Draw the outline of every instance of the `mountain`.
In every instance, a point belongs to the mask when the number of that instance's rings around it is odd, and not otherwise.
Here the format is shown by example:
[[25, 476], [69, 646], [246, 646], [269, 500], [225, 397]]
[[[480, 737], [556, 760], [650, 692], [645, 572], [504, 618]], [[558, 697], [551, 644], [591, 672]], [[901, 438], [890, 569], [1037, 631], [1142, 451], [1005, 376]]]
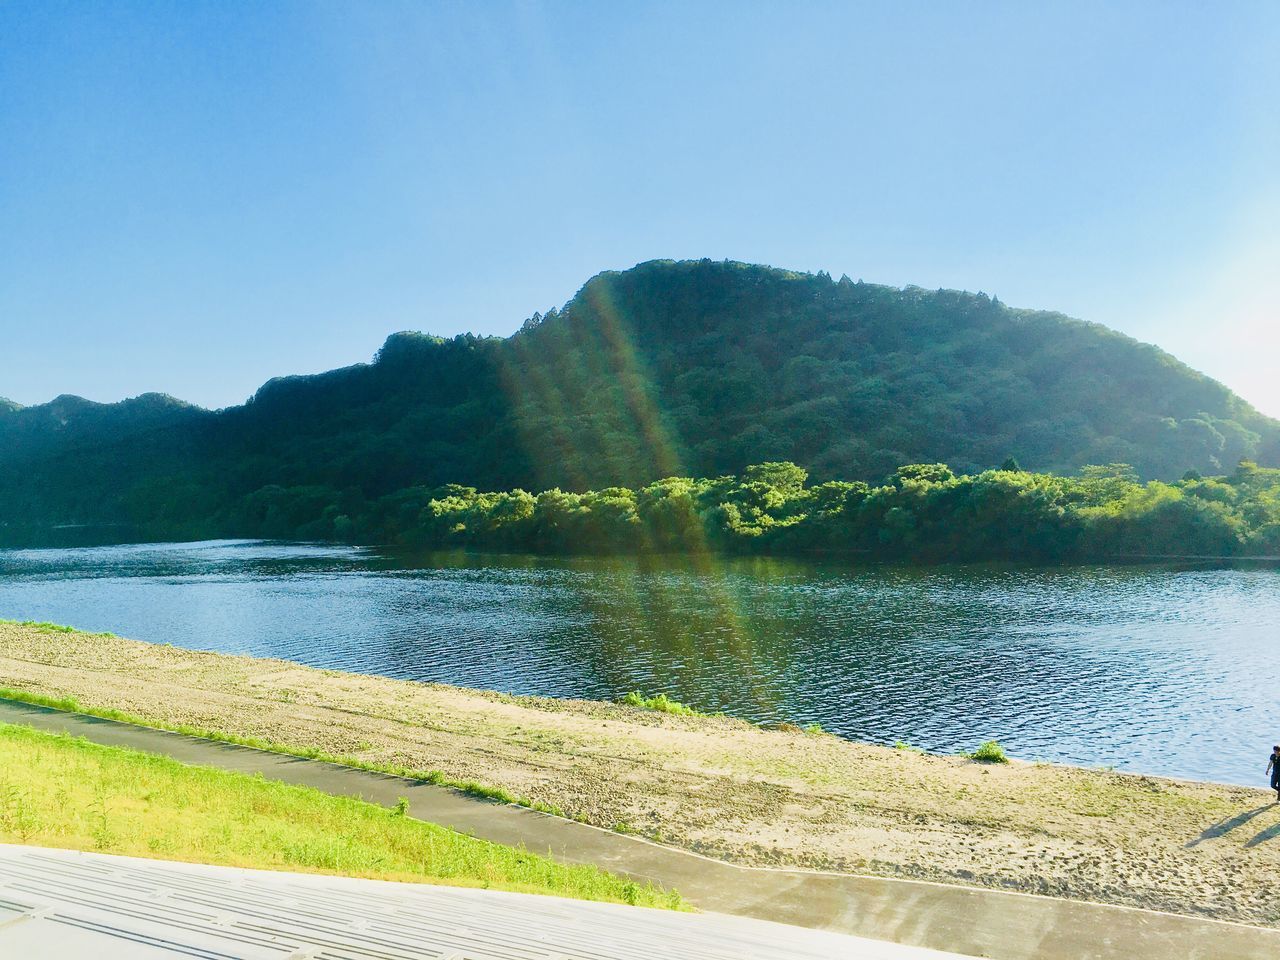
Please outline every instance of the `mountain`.
[[0, 398], [0, 462], [18, 461], [71, 448], [124, 442], [136, 435], [175, 425], [190, 424], [210, 414], [200, 408], [163, 394], [149, 393], [119, 403], [101, 404], [71, 395], [61, 395], [48, 403], [30, 407], [25, 407]]
[[[1072, 473], [1087, 464], [1127, 462], [1147, 479], [1229, 471], [1242, 458], [1280, 465], [1280, 423], [1263, 416], [1225, 387], [1153, 346], [1060, 314], [1010, 308], [983, 294], [887, 287], [754, 265], [705, 261], [657, 261], [593, 277], [563, 309], [532, 317], [510, 338], [393, 334], [370, 364], [268, 382], [244, 405], [212, 413], [154, 394], [107, 406], [65, 396], [43, 406], [0, 410], [0, 523], [16, 526], [130, 522], [179, 535], [249, 533], [273, 510], [298, 520], [408, 488], [457, 483], [484, 489], [635, 486], [669, 475], [715, 476], [765, 461], [793, 460], [819, 479], [878, 480], [903, 463], [944, 462], [965, 473], [1015, 457], [1026, 469]], [[287, 503], [270, 491], [291, 488]]]

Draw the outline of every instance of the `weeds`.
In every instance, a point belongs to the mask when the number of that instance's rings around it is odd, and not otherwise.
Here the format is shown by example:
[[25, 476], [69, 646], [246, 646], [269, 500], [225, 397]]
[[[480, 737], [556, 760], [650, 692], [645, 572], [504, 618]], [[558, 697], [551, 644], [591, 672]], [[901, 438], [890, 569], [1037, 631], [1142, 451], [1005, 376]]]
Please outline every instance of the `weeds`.
[[983, 743], [974, 751], [968, 755], [970, 759], [983, 763], [1009, 763], [1008, 758], [1003, 748], [994, 739]]
[[64, 625], [49, 622], [37, 621], [20, 621], [16, 624], [23, 627], [37, 629], [46, 632], [74, 633], [79, 632], [76, 628]]
[[43, 621], [21, 621], [5, 619], [0, 619], [0, 624], [6, 624], [39, 630], [45, 632], [68, 633], [78, 633], [102, 637], [116, 637], [116, 634], [106, 631], [84, 631], [72, 626]]
[[29, 792], [16, 784], [8, 784], [4, 791], [3, 798], [3, 806], [0, 810], [0, 829], [15, 836], [24, 843], [41, 830], [41, 822], [36, 812]]
[[632, 691], [624, 696], [620, 702], [625, 705], [662, 713], [683, 716], [710, 716], [695, 709], [677, 701], [668, 698], [665, 693], [660, 693], [655, 696], [646, 698], [637, 691]]
[[115, 840], [108, 818], [105, 793], [98, 793], [88, 807], [91, 824], [90, 832], [93, 839], [93, 849], [101, 851], [106, 850], [114, 846]]

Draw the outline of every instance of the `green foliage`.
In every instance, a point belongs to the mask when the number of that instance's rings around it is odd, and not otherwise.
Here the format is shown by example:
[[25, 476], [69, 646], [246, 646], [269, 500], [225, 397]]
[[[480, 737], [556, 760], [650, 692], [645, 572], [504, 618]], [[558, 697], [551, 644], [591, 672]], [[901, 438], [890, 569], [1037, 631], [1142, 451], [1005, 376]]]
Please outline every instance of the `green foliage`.
[[272, 503], [256, 533], [285, 538], [316, 538], [397, 544], [417, 548], [468, 548], [559, 553], [711, 552], [796, 554], [820, 553], [923, 562], [1001, 560], [1043, 562], [1188, 557], [1221, 558], [1280, 554], [1280, 470], [1245, 464], [1232, 475], [1140, 483], [1129, 465], [1086, 466], [1075, 478], [1003, 468], [964, 475], [940, 463], [901, 465], [880, 485], [832, 480], [808, 487], [806, 472], [793, 464], [776, 461], [746, 468], [741, 476], [723, 475], [712, 478], [668, 477], [635, 489], [616, 487], [573, 493], [556, 488], [535, 494], [522, 490], [487, 492], [455, 484], [432, 488], [408, 488], [356, 506], [326, 504], [313, 488], [275, 488], [251, 500]]
[[625, 695], [620, 702], [626, 705], [653, 711], [682, 716], [706, 716], [706, 715], [682, 703], [668, 698], [664, 692], [652, 697], [645, 698], [638, 692], [634, 691]]
[[1009, 763], [1008, 758], [999, 743], [995, 741], [985, 741], [977, 749], [968, 755], [973, 760], [984, 763]]
[[43, 828], [42, 819], [36, 809], [30, 791], [15, 783], [7, 783], [0, 795], [0, 834], [6, 834], [25, 844]]
[[[783, 546], [815, 512], [839, 516], [889, 474], [904, 503], [877, 492], [880, 526], [870, 542], [900, 551], [928, 541], [930, 520], [913, 502], [962, 477], [979, 478], [992, 498], [1058, 501], [1054, 490], [1024, 491], [1019, 467], [1071, 475], [1089, 463], [1132, 463], [1129, 475], [1103, 467], [1072, 490], [1073, 506], [1103, 506], [1123, 499], [1135, 480], [1224, 475], [1240, 460], [1280, 466], [1280, 428], [1223, 387], [1155, 349], [1111, 331], [1051, 313], [1011, 309], [981, 294], [878, 286], [739, 263], [654, 261], [592, 278], [564, 308], [538, 315], [508, 339], [395, 333], [370, 364], [267, 382], [246, 405], [209, 413], [154, 394], [110, 406], [67, 397], [29, 409], [0, 405], [0, 541], [15, 544], [101, 539], [255, 536], [556, 549], [684, 549], [695, 541]], [[1017, 550], [1037, 541], [1037, 517], [1011, 531]], [[722, 478], [735, 473], [732, 492], [687, 477]], [[839, 549], [847, 538], [835, 531], [822, 549]], [[1004, 462], [999, 477], [983, 475], [984, 467]]]
[[[833, 481], [806, 488], [803, 470], [777, 462], [748, 468], [741, 477], [665, 478], [635, 490], [617, 487], [574, 494], [555, 489], [534, 496], [523, 491], [484, 493], [452, 485], [432, 490], [403, 491], [373, 503], [350, 519], [354, 538], [389, 540], [416, 547], [466, 547], [588, 553], [656, 551], [766, 553], [839, 553], [883, 559], [934, 561], [999, 559], [1045, 561], [1187, 556], [1226, 557], [1275, 553], [1280, 536], [1280, 470], [1259, 468], [1225, 477], [1139, 484], [1126, 464], [1086, 467], [1077, 478], [1002, 469], [958, 476], [943, 464], [903, 465], [881, 486]], [[409, 499], [424, 505], [414, 516], [390, 520]]]
[[19, 625], [49, 632], [55, 632], [72, 633], [77, 632], [76, 628], [64, 625], [49, 622], [37, 621], [18, 621]]

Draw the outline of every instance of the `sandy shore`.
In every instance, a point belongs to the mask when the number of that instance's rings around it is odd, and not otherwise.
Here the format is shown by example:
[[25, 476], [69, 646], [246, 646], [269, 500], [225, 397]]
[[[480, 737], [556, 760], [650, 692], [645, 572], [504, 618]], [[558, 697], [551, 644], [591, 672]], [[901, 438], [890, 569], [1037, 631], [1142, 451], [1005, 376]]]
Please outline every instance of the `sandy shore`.
[[1280, 810], [1269, 791], [1039, 764], [982, 765], [962, 758], [929, 756], [800, 732], [769, 731], [728, 718], [675, 717], [607, 703], [529, 698], [308, 668], [285, 662], [195, 652], [102, 635], [74, 634], [0, 623], [0, 686], [51, 696], [73, 696], [86, 706], [129, 711], [168, 724], [195, 725], [359, 758], [368, 763], [438, 770], [454, 780], [472, 780], [563, 809], [569, 816], [740, 862], [790, 865], [963, 883], [1144, 907], [1280, 926]]

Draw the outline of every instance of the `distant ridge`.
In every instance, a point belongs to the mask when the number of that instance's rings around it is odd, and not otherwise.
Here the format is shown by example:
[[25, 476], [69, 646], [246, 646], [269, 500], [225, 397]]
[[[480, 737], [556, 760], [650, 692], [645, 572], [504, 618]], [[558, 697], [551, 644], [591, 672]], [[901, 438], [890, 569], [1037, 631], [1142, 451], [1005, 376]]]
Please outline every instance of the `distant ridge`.
[[114, 403], [100, 403], [70, 394], [63, 394], [46, 403], [25, 407], [0, 400], [0, 413], [8, 414], [0, 421], [0, 463], [23, 460], [30, 457], [68, 451], [82, 444], [97, 445], [123, 441], [137, 434], [193, 421], [209, 414], [202, 409], [162, 393], [146, 393], [137, 397]]
[[156, 393], [109, 405], [66, 396], [36, 407], [0, 406], [0, 517], [11, 523], [198, 523], [201, 530], [219, 529], [217, 516], [266, 487], [312, 488], [353, 502], [409, 487], [459, 483], [484, 489], [635, 486], [669, 474], [716, 476], [769, 460], [794, 460], [817, 478], [878, 480], [903, 463], [940, 461], [966, 472], [992, 467], [1012, 455], [1027, 469], [1072, 473], [1088, 463], [1126, 462], [1148, 479], [1229, 472], [1241, 458], [1280, 465], [1280, 424], [1262, 415], [1226, 387], [1150, 344], [1055, 313], [1011, 308], [983, 294], [889, 287], [749, 264], [703, 261], [653, 261], [591, 278], [564, 308], [534, 315], [512, 337], [438, 337], [408, 332], [391, 335], [373, 361], [312, 376], [274, 378], [244, 405], [212, 413]]

